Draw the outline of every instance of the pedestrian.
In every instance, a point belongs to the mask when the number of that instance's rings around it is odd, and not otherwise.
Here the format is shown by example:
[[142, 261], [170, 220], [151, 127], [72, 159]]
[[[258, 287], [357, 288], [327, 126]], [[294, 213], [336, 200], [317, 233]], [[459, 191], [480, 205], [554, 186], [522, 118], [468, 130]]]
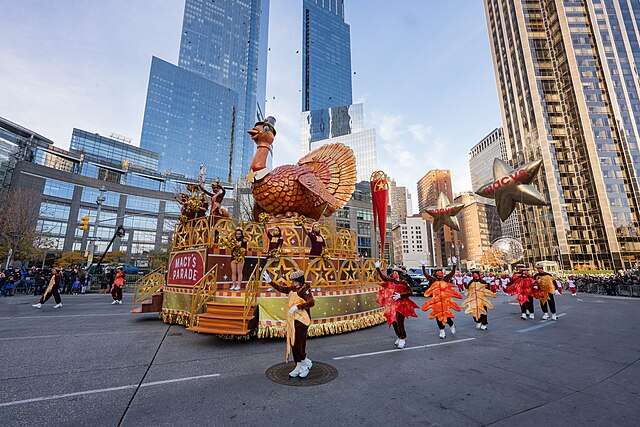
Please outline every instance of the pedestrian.
[[423, 304], [422, 309], [424, 311], [431, 309], [430, 318], [435, 318], [439, 331], [439, 338], [442, 339], [446, 338], [445, 323], [449, 326], [451, 334], [455, 335], [456, 328], [453, 320], [454, 316], [451, 310], [460, 311], [460, 306], [452, 299], [463, 297], [453, 288], [454, 286], [452, 279], [455, 273], [456, 265], [454, 265], [451, 271], [445, 276], [441, 269], [435, 271], [435, 277], [428, 274], [426, 270], [426, 260], [419, 260], [422, 267], [423, 274], [430, 283], [429, 289], [425, 292], [425, 296], [432, 296], [431, 299]]
[[379, 276], [384, 281], [380, 284], [381, 288], [378, 293], [378, 297], [377, 301], [385, 310], [384, 314], [387, 319], [389, 326], [393, 326], [397, 338], [395, 342], [395, 346], [401, 349], [405, 347], [407, 334], [404, 325], [404, 321], [406, 317], [417, 317], [414, 310], [419, 307], [409, 298], [413, 293], [406, 280], [401, 279], [398, 271], [394, 271], [390, 277], [383, 274], [380, 268], [381, 262], [377, 260], [374, 264]]
[[123, 292], [123, 288], [125, 285], [125, 279], [123, 271], [123, 266], [118, 266], [116, 276], [113, 282], [111, 289], [111, 294], [113, 298], [112, 305], [118, 304], [122, 304]]
[[14, 275], [14, 274], [18, 274], [20, 273], [14, 270], [10, 273], [9, 273], [7, 278], [6, 279], [5, 284], [3, 290], [3, 296], [7, 297], [8, 296], [13, 296], [14, 289], [16, 285], [16, 279]]
[[289, 374], [290, 377], [298, 377], [305, 378], [308, 374], [313, 365], [311, 360], [307, 357], [306, 350], [306, 343], [308, 328], [311, 323], [311, 319], [310, 308], [314, 306], [315, 302], [309, 284], [305, 283], [304, 272], [301, 270], [296, 270], [288, 276], [291, 281], [291, 286], [283, 286], [275, 283], [266, 271], [263, 274], [263, 280], [272, 287], [282, 293], [288, 294], [287, 310], [287, 342], [286, 359], [288, 362], [289, 354], [292, 353], [297, 366]]
[[49, 281], [49, 283], [39, 303], [32, 305], [33, 308], [41, 309], [42, 307], [51, 296], [53, 296], [56, 303], [53, 308], [56, 309], [62, 307], [61, 297], [60, 296], [59, 291], [62, 280], [62, 276], [59, 272], [59, 268], [54, 268], [52, 271], [52, 275]]

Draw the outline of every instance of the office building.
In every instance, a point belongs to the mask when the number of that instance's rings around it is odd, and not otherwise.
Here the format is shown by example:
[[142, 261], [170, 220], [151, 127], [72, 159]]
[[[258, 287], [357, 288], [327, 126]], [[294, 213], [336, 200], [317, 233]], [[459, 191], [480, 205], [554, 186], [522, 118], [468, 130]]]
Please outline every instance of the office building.
[[501, 223], [494, 204], [485, 203], [486, 198], [480, 197], [471, 192], [464, 192], [456, 196], [455, 203], [461, 203], [465, 205], [462, 211], [458, 214], [458, 218], [460, 226], [459, 236], [460, 242], [457, 255], [460, 259], [460, 264], [463, 268], [472, 269], [484, 263], [483, 258], [491, 246], [492, 242], [502, 235]]
[[432, 267], [436, 266], [435, 257], [434, 258], [435, 251], [432, 223], [426, 220], [420, 215], [415, 215], [404, 218], [403, 221], [393, 226], [392, 234], [393, 238], [394, 262], [407, 268], [420, 268], [420, 260], [425, 260], [428, 266]]
[[544, 165], [533, 183], [548, 200], [549, 207], [519, 207], [521, 236], [527, 262], [558, 261], [566, 269], [606, 269], [615, 270], [637, 266], [640, 259], [640, 235], [639, 231], [640, 193], [638, 179], [640, 168], [640, 89], [637, 78], [640, 56], [639, 33], [636, 18], [640, 13], [640, 3], [624, 1], [546, 1], [508, 2], [497, 0], [485, 0], [485, 9], [500, 101], [508, 156], [514, 166], [541, 158]]
[[214, 2], [206, 0], [186, 0], [185, 5], [178, 67], [153, 57], [140, 147], [160, 153], [159, 166], [161, 171], [170, 171], [193, 177], [197, 175], [200, 163], [205, 162], [209, 178], [219, 178], [224, 182], [234, 182], [247, 173], [255, 150], [254, 143], [246, 132], [263, 115], [266, 89], [266, 68], [269, 1], [265, 0], [219, 0]]
[[[498, 158], [508, 163], [507, 151], [503, 128], [501, 127], [495, 129], [470, 149], [469, 155], [469, 165], [472, 184], [472, 188], [475, 190], [480, 188], [489, 182], [494, 181], [493, 172], [493, 165], [494, 159]], [[517, 209], [507, 220], [502, 223], [502, 236], [520, 239], [518, 215]], [[476, 199], [483, 204], [495, 206], [495, 200], [486, 198], [476, 195]]]
[[302, 98], [303, 111], [322, 110], [337, 106], [347, 106], [352, 104], [352, 97], [350, 27], [344, 20], [344, 0], [303, 0], [303, 39], [302, 43], [303, 65], [302, 75], [303, 79]]
[[391, 223], [394, 228], [398, 224], [403, 222], [408, 216], [408, 205], [407, 200], [409, 196], [406, 187], [398, 187], [395, 181], [391, 180], [389, 183], [389, 199]]

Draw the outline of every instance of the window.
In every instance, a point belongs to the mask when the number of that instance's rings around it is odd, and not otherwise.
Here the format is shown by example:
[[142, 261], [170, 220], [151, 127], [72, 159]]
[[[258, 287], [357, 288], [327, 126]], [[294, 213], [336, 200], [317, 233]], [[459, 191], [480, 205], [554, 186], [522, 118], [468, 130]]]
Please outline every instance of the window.
[[67, 226], [67, 222], [61, 222], [46, 220], [38, 220], [36, 226], [36, 233], [42, 233], [50, 235], [63, 236], [66, 234]]
[[141, 211], [145, 211], [149, 212], [158, 213], [159, 211], [159, 202], [160, 201], [143, 197], [127, 195], [126, 208]]
[[373, 212], [370, 210], [363, 210], [359, 209], [358, 211], [357, 209], [357, 220], [373, 221]]
[[157, 219], [155, 218], [140, 216], [132, 216], [124, 219], [124, 225], [125, 229], [133, 229], [156, 230], [157, 228]]
[[370, 236], [371, 234], [371, 225], [368, 223], [360, 223], [360, 221], [357, 225], [357, 233], [363, 235]]
[[42, 202], [40, 209], [40, 216], [46, 218], [68, 221], [69, 217], [70, 210], [70, 206], [49, 202]]
[[72, 184], [64, 182], [51, 179], [47, 179], [45, 183], [43, 195], [47, 195], [70, 200], [73, 198], [73, 194], [75, 186]]
[[[87, 203], [96, 204], [97, 199], [100, 195], [100, 191], [98, 189], [89, 187], [85, 187], [82, 194], [81, 201]], [[106, 191], [102, 193], [106, 200], [103, 202], [103, 206], [107, 206], [118, 207], [120, 194], [113, 192]]]

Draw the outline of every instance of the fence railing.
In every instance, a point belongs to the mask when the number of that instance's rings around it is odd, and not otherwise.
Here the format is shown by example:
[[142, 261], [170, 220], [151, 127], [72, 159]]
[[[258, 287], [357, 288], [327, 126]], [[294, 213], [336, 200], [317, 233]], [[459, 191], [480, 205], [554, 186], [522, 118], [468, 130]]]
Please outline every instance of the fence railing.
[[606, 295], [615, 295], [633, 297], [640, 297], [640, 285], [636, 285], [621, 283], [606, 284], [598, 283], [583, 283], [577, 285], [578, 292]]

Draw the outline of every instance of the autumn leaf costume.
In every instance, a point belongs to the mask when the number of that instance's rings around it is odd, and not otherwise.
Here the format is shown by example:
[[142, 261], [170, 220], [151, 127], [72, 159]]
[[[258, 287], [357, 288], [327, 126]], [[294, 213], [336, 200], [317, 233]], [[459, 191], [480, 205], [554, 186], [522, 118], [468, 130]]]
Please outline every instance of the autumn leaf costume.
[[387, 319], [389, 327], [393, 326], [395, 332], [397, 337], [395, 344], [398, 348], [404, 348], [407, 335], [404, 325], [404, 321], [406, 317], [417, 317], [414, 310], [419, 307], [409, 298], [413, 293], [406, 281], [399, 279], [398, 273], [394, 272], [391, 277], [384, 275], [377, 264], [376, 267], [378, 274], [383, 281], [380, 285], [381, 289], [378, 292], [377, 302], [384, 308], [384, 315]]
[[536, 282], [534, 285], [534, 291], [533, 296], [539, 300], [543, 314], [542, 319], [544, 320], [549, 319], [548, 308], [551, 310], [551, 320], [557, 320], [555, 299], [554, 296], [558, 289], [556, 280], [553, 276], [539, 268], [537, 274], [535, 274], [533, 278]]
[[466, 307], [465, 314], [471, 314], [476, 324], [476, 329], [487, 330], [488, 320], [488, 310], [495, 308], [488, 298], [496, 298], [496, 294], [489, 289], [487, 283], [479, 277], [478, 273], [474, 273], [471, 281], [466, 286], [465, 294], [467, 298], [462, 303], [462, 307]]
[[534, 289], [534, 279], [525, 271], [521, 271], [514, 274], [509, 285], [506, 287], [505, 292], [510, 295], [516, 295], [516, 300], [520, 303], [521, 311], [521, 319], [526, 320], [528, 315], [530, 319], [534, 319], [533, 293]]
[[448, 325], [452, 334], [456, 333], [455, 325], [453, 321], [454, 315], [452, 311], [460, 311], [460, 307], [453, 298], [463, 298], [454, 288], [455, 285], [450, 281], [455, 273], [455, 265], [450, 273], [444, 276], [441, 271], [436, 272], [436, 277], [429, 275], [423, 264], [422, 268], [424, 277], [428, 279], [431, 284], [429, 288], [423, 295], [431, 298], [422, 305], [422, 311], [431, 311], [429, 315], [430, 320], [435, 318], [439, 329], [439, 336], [442, 340], [446, 337], [445, 328], [445, 323]]

